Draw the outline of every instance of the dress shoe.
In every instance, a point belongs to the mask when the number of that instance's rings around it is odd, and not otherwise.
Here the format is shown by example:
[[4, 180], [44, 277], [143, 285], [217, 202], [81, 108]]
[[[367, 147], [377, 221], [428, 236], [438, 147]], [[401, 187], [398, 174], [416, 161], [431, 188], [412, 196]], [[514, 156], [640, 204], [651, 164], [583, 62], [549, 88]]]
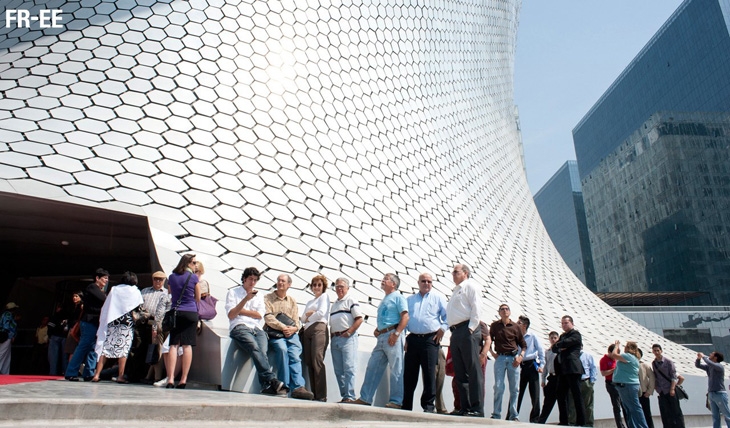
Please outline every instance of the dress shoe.
[[84, 382], [88, 382], [92, 381], [93, 377], [94, 376], [86, 376], [84, 377], [83, 378]]
[[303, 387], [298, 387], [291, 392], [291, 397], [297, 399], [309, 400], [313, 400], [314, 396], [311, 392], [307, 390]]
[[468, 411], [463, 414], [463, 416], [472, 417], [479, 417], [483, 418], [484, 417], [484, 413], [476, 411]]
[[395, 403], [389, 402], [387, 404], [386, 402], [385, 408], [397, 409], [401, 409], [403, 407], [400, 405]]
[[455, 409], [449, 413], [449, 415], [462, 416], [463, 416], [465, 412], [460, 409]]
[[353, 403], [355, 402], [355, 400], [348, 398], [343, 398], [340, 402], [341, 403], [346, 403], [344, 404]]
[[359, 398], [351, 402], [351, 404], [363, 405], [370, 406], [371, 404], [372, 403], [368, 403]]
[[270, 382], [268, 386], [261, 391], [262, 394], [276, 396], [284, 396], [287, 394], [286, 389], [284, 383], [276, 379], [275, 379]]
[[75, 376], [67, 376], [64, 378], [68, 381], [77, 382], [80, 380], [79, 377]]
[[449, 412], [447, 410], [443, 409], [440, 409], [436, 412], [439, 414], [448, 414]]

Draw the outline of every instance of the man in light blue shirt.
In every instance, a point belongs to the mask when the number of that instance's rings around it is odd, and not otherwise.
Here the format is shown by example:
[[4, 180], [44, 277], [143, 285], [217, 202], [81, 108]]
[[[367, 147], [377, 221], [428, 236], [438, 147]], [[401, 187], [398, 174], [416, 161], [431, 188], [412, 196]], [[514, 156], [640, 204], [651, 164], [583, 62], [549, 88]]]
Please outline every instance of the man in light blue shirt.
[[540, 412], [540, 373], [542, 373], [545, 365], [545, 353], [542, 344], [536, 335], [528, 331], [530, 324], [529, 318], [525, 316], [519, 316], [518, 323], [522, 330], [527, 346], [524, 357], [520, 364], [520, 372], [519, 391], [517, 405], [517, 412], [519, 414], [526, 387], [529, 387], [529, 390], [532, 406], [529, 418], [530, 423], [538, 423]]
[[360, 391], [360, 396], [353, 404], [372, 405], [376, 391], [387, 366], [390, 371], [390, 388], [389, 401], [384, 407], [401, 409], [403, 400], [403, 363], [404, 337], [401, 333], [405, 330], [409, 320], [408, 307], [405, 297], [397, 290], [400, 283], [398, 276], [392, 273], [386, 273], [381, 283], [381, 288], [386, 294], [378, 308], [377, 315], [377, 327], [374, 334], [377, 339], [377, 343], [371, 354], [366, 370], [365, 378]]
[[[592, 355], [582, 350], [580, 352], [580, 360], [584, 369], [584, 373], [581, 377], [580, 390], [585, 411], [585, 427], [594, 427], [594, 385], [598, 377], [598, 368]], [[575, 408], [571, 397], [569, 395], [569, 423], [575, 424]]]
[[435, 413], [436, 386], [436, 367], [440, 342], [448, 326], [446, 322], [446, 306], [445, 299], [441, 296], [432, 292], [432, 276], [426, 272], [418, 277], [419, 292], [407, 298], [409, 319], [407, 328], [409, 333], [406, 339], [406, 348], [404, 366], [404, 389], [403, 410], [413, 410], [413, 396], [418, 382], [419, 368], [423, 374], [423, 391], [421, 397], [421, 406], [426, 413]]

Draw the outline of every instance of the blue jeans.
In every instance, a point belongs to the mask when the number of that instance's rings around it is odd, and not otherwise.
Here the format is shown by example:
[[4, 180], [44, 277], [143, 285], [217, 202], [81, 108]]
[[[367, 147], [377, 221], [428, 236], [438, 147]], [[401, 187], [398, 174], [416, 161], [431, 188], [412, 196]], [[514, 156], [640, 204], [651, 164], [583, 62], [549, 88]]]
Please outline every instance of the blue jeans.
[[715, 392], [709, 392], [708, 398], [709, 398], [712, 415], [713, 424], [713, 428], [721, 428], [721, 421], [720, 416], [723, 416], [727, 427], [730, 428], [730, 408], [728, 400], [728, 395], [726, 391], [719, 391]]
[[500, 419], [501, 415], [503, 394], [505, 390], [505, 374], [507, 375], [510, 391], [510, 395], [508, 413], [508, 419], [510, 420], [518, 417], [517, 406], [519, 387], [519, 366], [514, 368], [512, 364], [516, 356], [503, 355], [499, 355], [496, 360], [494, 366], [494, 375], [495, 379], [494, 390], [494, 409], [491, 417], [494, 419]]
[[336, 336], [331, 339], [331, 353], [334, 370], [340, 393], [342, 399], [356, 400], [355, 391], [358, 340], [358, 335], [356, 333], [350, 337]]
[[629, 425], [633, 428], [648, 428], [648, 426], [639, 399], [640, 384], [628, 384], [614, 383], [621, 399], [622, 404], [625, 410]]
[[249, 354], [257, 371], [258, 379], [262, 389], [265, 389], [275, 377], [272, 370], [267, 357], [268, 345], [268, 335], [260, 329], [253, 329], [243, 324], [239, 324], [231, 331], [229, 335], [233, 341], [239, 345], [243, 351]]
[[95, 351], [97, 326], [93, 324], [84, 321], [80, 321], [80, 339], [78, 344], [68, 365], [65, 375], [69, 377], [78, 376], [81, 363], [85, 363], [83, 374], [83, 378], [93, 377], [98, 357]]
[[285, 383], [291, 391], [304, 386], [305, 382], [302, 373], [302, 365], [301, 361], [302, 347], [298, 334], [294, 334], [287, 338], [275, 339], [269, 340], [269, 353], [274, 366], [277, 368], [277, 377]]
[[[49, 374], [52, 375], [62, 375], [65, 373], [68, 362], [68, 360], [64, 352], [66, 338], [59, 336], [49, 336], [48, 348]], [[60, 366], [60, 373], [59, 370], [59, 364]]]
[[387, 366], [390, 370], [390, 389], [389, 402], [398, 405], [402, 405], [403, 397], [403, 379], [404, 349], [405, 335], [401, 334], [393, 347], [388, 344], [389, 333], [383, 333], [377, 337], [377, 343], [371, 354], [367, 367], [364, 381], [361, 387], [360, 395], [362, 400], [368, 403], [372, 404], [378, 386]]

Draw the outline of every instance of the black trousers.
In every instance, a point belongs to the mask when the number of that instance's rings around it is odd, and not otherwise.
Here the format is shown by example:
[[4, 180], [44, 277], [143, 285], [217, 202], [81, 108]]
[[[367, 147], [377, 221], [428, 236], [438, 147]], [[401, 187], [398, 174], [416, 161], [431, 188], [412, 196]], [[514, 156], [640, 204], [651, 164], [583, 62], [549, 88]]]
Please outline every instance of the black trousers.
[[650, 399], [641, 395], [639, 397], [639, 401], [643, 411], [647, 424], [649, 428], [654, 428], [653, 418], [652, 417], [650, 403]]
[[410, 334], [406, 337], [407, 350], [404, 359], [404, 394], [402, 408], [406, 410], [413, 410], [413, 396], [418, 382], [419, 370], [423, 379], [423, 391], [421, 397], [421, 406], [424, 410], [433, 411], [435, 407], [436, 391], [436, 368], [438, 361], [439, 345], [433, 341], [435, 334], [425, 336]]
[[451, 340], [451, 350], [456, 382], [460, 397], [462, 411], [484, 413], [484, 406], [482, 392], [484, 389], [484, 374], [481, 369], [479, 356], [481, 341], [481, 332], [478, 327], [474, 332], [470, 333], [466, 323], [452, 331]]
[[663, 428], [685, 428], [684, 419], [679, 400], [676, 395], [673, 397], [668, 394], [664, 394], [660, 393], [658, 397], [659, 408], [662, 421]]
[[559, 411], [559, 425], [569, 425], [568, 396], [569, 392], [572, 397], [575, 404], [576, 412], [576, 426], [584, 426], [586, 421], [585, 416], [585, 409], [580, 389], [580, 384], [581, 374], [564, 374], [558, 376], [557, 400]]
[[545, 424], [553, 409], [557, 399], [557, 385], [558, 383], [556, 375], [547, 375], [547, 382], [543, 390], [545, 397], [543, 402], [543, 406], [538, 419], [537, 423], [541, 424]]
[[[605, 385], [606, 385], [606, 389], [610, 397], [613, 410], [614, 417], [617, 428], [626, 428], [622, 419], [622, 409], [623, 409], [621, 400], [617, 390], [614, 384], [610, 381], [606, 380]], [[624, 409], [623, 413], [625, 418], [626, 414]], [[626, 423], [628, 426], [628, 421]]]
[[534, 360], [530, 360], [525, 362], [521, 363], [521, 368], [519, 386], [519, 391], [517, 405], [517, 411], [520, 412], [522, 402], [526, 388], [529, 388], [529, 392], [532, 406], [529, 418], [530, 423], [537, 423], [540, 415], [540, 384], [539, 373], [535, 367]]

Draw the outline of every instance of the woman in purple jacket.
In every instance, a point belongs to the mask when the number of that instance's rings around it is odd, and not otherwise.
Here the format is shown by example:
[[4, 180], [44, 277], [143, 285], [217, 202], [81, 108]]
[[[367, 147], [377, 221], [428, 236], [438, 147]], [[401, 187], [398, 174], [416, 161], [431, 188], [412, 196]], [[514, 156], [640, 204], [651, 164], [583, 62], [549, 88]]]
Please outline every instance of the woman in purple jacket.
[[170, 331], [169, 342], [169, 350], [167, 354], [166, 366], [168, 378], [167, 388], [175, 388], [174, 377], [179, 345], [183, 347], [182, 362], [182, 374], [177, 389], [185, 389], [187, 378], [192, 362], [192, 346], [196, 345], [196, 331], [198, 320], [197, 304], [200, 300], [200, 290], [198, 284], [198, 278], [194, 273], [196, 262], [194, 254], [184, 254], [168, 280], [169, 291], [171, 295], [172, 309], [177, 309], [176, 326]]

